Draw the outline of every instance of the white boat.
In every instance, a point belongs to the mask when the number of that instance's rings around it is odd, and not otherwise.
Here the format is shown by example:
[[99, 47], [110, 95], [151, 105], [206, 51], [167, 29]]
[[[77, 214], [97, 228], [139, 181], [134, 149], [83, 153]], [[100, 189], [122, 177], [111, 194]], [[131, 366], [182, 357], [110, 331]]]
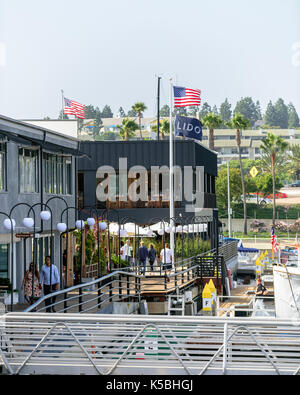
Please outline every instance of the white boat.
[[294, 262], [289, 264], [285, 266], [273, 266], [274, 289], [275, 303], [276, 317], [279, 318], [291, 318], [289, 319], [298, 318], [299, 320], [300, 312], [300, 266], [296, 266]]

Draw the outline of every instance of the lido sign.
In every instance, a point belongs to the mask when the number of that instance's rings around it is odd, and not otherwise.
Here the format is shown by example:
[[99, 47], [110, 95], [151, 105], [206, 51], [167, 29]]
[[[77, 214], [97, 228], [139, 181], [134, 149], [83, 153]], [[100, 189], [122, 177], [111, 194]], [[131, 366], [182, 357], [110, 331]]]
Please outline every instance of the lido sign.
[[198, 140], [202, 140], [202, 124], [198, 119], [194, 118], [179, 116], [177, 114], [175, 121], [175, 135], [177, 136], [181, 136], [189, 138]]

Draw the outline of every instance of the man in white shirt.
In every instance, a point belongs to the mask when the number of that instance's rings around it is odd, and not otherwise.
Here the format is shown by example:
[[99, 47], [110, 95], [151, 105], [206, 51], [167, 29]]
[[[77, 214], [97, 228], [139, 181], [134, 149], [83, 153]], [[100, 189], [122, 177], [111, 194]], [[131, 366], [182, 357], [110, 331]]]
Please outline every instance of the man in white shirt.
[[130, 240], [127, 240], [126, 243], [123, 248], [123, 254], [125, 255], [125, 259], [131, 266], [131, 253], [133, 249], [131, 245], [130, 244]]
[[170, 273], [172, 268], [172, 251], [173, 250], [169, 249], [169, 246], [166, 242], [165, 247], [165, 248], [161, 250], [160, 257], [161, 261], [163, 264], [163, 270], [168, 270], [170, 275]]

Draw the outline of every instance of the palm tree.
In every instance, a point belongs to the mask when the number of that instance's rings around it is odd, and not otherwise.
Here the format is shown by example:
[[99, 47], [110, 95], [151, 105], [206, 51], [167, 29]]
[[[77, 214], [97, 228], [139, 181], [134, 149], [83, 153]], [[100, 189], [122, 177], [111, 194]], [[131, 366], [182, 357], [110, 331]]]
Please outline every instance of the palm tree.
[[142, 140], [141, 122], [141, 119], [143, 115], [143, 112], [148, 109], [147, 108], [145, 104], [146, 103], [141, 102], [137, 102], [132, 106], [132, 110], [136, 112], [139, 119], [139, 124], [140, 136]]
[[139, 129], [138, 128], [138, 126], [136, 122], [128, 118], [124, 118], [122, 121], [122, 125], [117, 125], [118, 130], [119, 128], [121, 138], [126, 141], [128, 141], [130, 137], [133, 137], [134, 135], [135, 130]]
[[[163, 119], [161, 120], [160, 121], [160, 131], [162, 139], [163, 141], [165, 137], [165, 135], [169, 134], [170, 128], [170, 124], [168, 120], [167, 119]], [[151, 128], [153, 132], [157, 132], [157, 125], [153, 125]]]
[[235, 128], [236, 130], [236, 141], [238, 149], [239, 159], [241, 177], [242, 187], [243, 196], [244, 218], [244, 235], [247, 235], [247, 214], [246, 193], [246, 189], [243, 168], [241, 154], [241, 130], [243, 130], [247, 129], [250, 125], [250, 120], [246, 118], [241, 114], [240, 113], [236, 113], [232, 119], [228, 124], [231, 128]]
[[209, 148], [212, 150], [214, 150], [214, 130], [215, 128], [219, 128], [222, 125], [223, 121], [220, 116], [212, 112], [207, 114], [202, 118], [202, 121], [203, 125], [207, 127], [209, 130]]
[[275, 226], [276, 212], [276, 164], [278, 158], [288, 149], [289, 145], [284, 139], [271, 133], [268, 133], [267, 137], [262, 140], [261, 150], [263, 159], [269, 158], [271, 162], [271, 166], [273, 183], [273, 226]]

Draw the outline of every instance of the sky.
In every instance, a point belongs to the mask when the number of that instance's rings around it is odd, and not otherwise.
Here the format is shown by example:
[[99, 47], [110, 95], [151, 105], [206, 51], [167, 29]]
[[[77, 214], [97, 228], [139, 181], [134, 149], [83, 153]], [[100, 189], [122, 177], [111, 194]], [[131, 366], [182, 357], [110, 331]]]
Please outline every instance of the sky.
[[127, 112], [136, 101], [144, 101], [148, 108], [144, 116], [156, 116], [157, 76], [162, 76], [161, 105], [169, 103], [169, 78], [178, 86], [201, 89], [203, 102], [219, 106], [227, 97], [234, 107], [238, 100], [247, 96], [260, 101], [263, 111], [270, 100], [275, 101], [281, 96], [287, 103], [293, 102], [300, 116], [300, 0], [114, 0], [0, 0], [0, 114], [18, 119], [41, 119], [45, 117], [56, 118], [62, 106], [61, 93], [62, 88], [66, 97], [87, 105], [91, 104], [102, 109], [107, 103], [116, 114], [120, 106]]

